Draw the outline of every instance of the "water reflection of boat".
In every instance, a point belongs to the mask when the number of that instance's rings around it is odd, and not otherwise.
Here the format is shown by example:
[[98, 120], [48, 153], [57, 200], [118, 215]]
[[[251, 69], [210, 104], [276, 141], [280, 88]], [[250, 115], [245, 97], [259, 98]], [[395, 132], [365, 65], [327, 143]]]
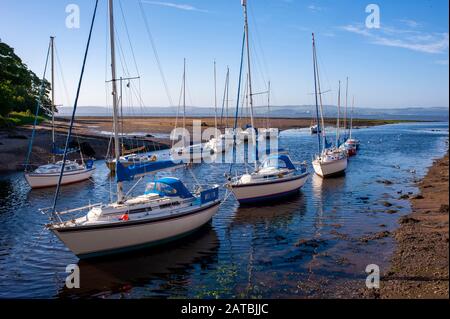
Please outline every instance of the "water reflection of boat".
[[282, 203], [278, 202], [271, 206], [267, 206], [267, 202], [263, 204], [254, 206], [239, 207], [233, 219], [233, 225], [248, 224], [252, 224], [263, 221], [264, 223], [277, 224], [280, 222], [286, 224], [290, 222], [296, 212], [302, 212], [306, 211], [306, 200], [302, 193], [295, 193], [285, 199], [287, 200]]
[[346, 180], [344, 176], [334, 177], [335, 178], [324, 179], [317, 175], [313, 175], [312, 180], [311, 178], [312, 183], [312, 187], [314, 198], [321, 201], [323, 197], [326, 197], [327, 193], [335, 192], [338, 190], [343, 190], [345, 185]]
[[[216, 232], [210, 225], [206, 225], [197, 232], [188, 237], [184, 241], [166, 245], [166, 246], [150, 250], [146, 250], [120, 257], [86, 261], [82, 260], [78, 264], [80, 271], [80, 289], [61, 288], [58, 294], [58, 298], [70, 298], [110, 296], [121, 293], [130, 293], [134, 288], [151, 285], [153, 280], [161, 280], [164, 286], [161, 290], [161, 295], [170, 294], [171, 285], [177, 285], [177, 295], [189, 285], [189, 271], [199, 265], [200, 267], [216, 263], [219, 244]], [[186, 280], [169, 283], [169, 277], [180, 276]]]

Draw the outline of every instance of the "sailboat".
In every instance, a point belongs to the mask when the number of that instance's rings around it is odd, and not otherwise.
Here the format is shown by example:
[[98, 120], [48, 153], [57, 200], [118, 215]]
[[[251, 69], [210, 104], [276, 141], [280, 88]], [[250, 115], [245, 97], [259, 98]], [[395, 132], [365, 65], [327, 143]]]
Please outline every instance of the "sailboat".
[[[36, 169], [32, 171], [28, 171], [29, 165], [29, 157], [31, 153], [33, 138], [30, 140], [30, 144], [26, 167], [25, 174], [25, 178], [32, 189], [52, 187], [57, 186], [63, 165], [63, 161], [56, 161], [56, 156], [61, 156], [64, 152], [56, 146], [55, 121], [55, 70], [54, 66], [55, 58], [55, 47], [54, 43], [55, 37], [51, 36], [50, 39], [51, 65], [51, 90], [52, 94], [51, 98], [52, 138], [52, 163], [40, 166]], [[63, 185], [71, 184], [83, 181], [89, 179], [92, 175], [95, 169], [93, 166], [93, 161], [89, 160], [84, 163], [83, 156], [82, 158], [82, 165], [75, 161], [67, 160], [64, 165], [64, 170], [61, 183]], [[82, 155], [81, 150], [71, 148], [70, 153], [74, 153], [78, 151]], [[38, 109], [41, 102], [38, 100]]]
[[[225, 134], [221, 133], [218, 127], [217, 99], [217, 87], [216, 66], [216, 62], [214, 62], [214, 96], [215, 104], [214, 102], [215, 118], [215, 122], [216, 136], [212, 137], [209, 141], [204, 144], [205, 149], [210, 150], [216, 154], [224, 153], [228, 150], [233, 146], [233, 138], [229, 134], [227, 139], [226, 126], [225, 129]], [[226, 77], [224, 95], [222, 107], [222, 120], [223, 118], [223, 110], [226, 104], [227, 113], [228, 111], [228, 107], [229, 75], [229, 69], [227, 66], [227, 73]], [[228, 114], [226, 113], [226, 118], [228, 118]]]
[[[346, 153], [348, 157], [356, 155], [357, 149], [357, 141], [350, 139], [348, 135], [347, 134], [348, 130], [347, 123], [347, 119], [348, 97], [348, 78], [347, 76], [346, 85], [346, 101], [345, 108], [344, 125], [345, 133], [344, 142], [338, 148]], [[349, 130], [351, 136], [352, 124], [352, 116], [351, 118], [350, 128]], [[352, 113], [353, 111], [353, 106], [352, 108]]]
[[[229, 177], [230, 182], [226, 185], [234, 194], [239, 203], [244, 204], [255, 203], [275, 199], [298, 192], [300, 188], [304, 185], [309, 175], [304, 164], [299, 169], [294, 165], [288, 155], [276, 153], [267, 156], [259, 166], [257, 158], [255, 160], [255, 167], [254, 172], [234, 177]], [[247, 0], [242, 0], [244, 16], [244, 38], [241, 59], [241, 73], [244, 54], [244, 43], [246, 46], [247, 52], [248, 85], [249, 93], [250, 115], [252, 131], [251, 136], [252, 142], [256, 149], [256, 153], [258, 153], [256, 139], [256, 135], [253, 123], [253, 106], [251, 74], [248, 21], [247, 12]], [[240, 84], [239, 82], [238, 97], [236, 107], [235, 129], [236, 129], [239, 103], [239, 98]], [[240, 83], [242, 74], [240, 73], [239, 81]]]
[[274, 137], [278, 137], [279, 132], [278, 129], [270, 127], [270, 118], [271, 114], [270, 103], [271, 87], [271, 83], [269, 80], [268, 84], [268, 88], [266, 94], [267, 92], [267, 106], [266, 123], [266, 127], [258, 130], [258, 138], [263, 139], [270, 139]]
[[[214, 150], [208, 147], [206, 143], [204, 145], [202, 142], [195, 144], [191, 144], [190, 142], [188, 146], [184, 135], [182, 138], [183, 145], [180, 147], [174, 147], [170, 150], [170, 154], [172, 158], [176, 159], [180, 159], [188, 163], [193, 162], [200, 162], [206, 157], [212, 156], [215, 152]], [[184, 63], [182, 83], [183, 109], [183, 129], [186, 130], [186, 59], [184, 59]], [[178, 114], [177, 119], [178, 121]]]
[[344, 144], [347, 150], [348, 150], [348, 154], [351, 156], [356, 155], [358, 149], [360, 144], [359, 140], [355, 139], [352, 137], [353, 125], [353, 116], [354, 102], [354, 98], [353, 96], [352, 105], [351, 118], [350, 122], [349, 137]]
[[[312, 162], [315, 173], [322, 177], [329, 177], [343, 174], [347, 167], [348, 162], [346, 154], [336, 147], [330, 147], [327, 141], [325, 133], [324, 125], [323, 110], [319, 76], [314, 33], [312, 34], [313, 44], [313, 55], [314, 77], [316, 111], [316, 115], [318, 130], [323, 132], [318, 135], [318, 153]], [[338, 114], [336, 137], [336, 145], [338, 145], [339, 137], [339, 116]], [[320, 100], [320, 119], [319, 116], [319, 98]], [[340, 105], [340, 100], [338, 104]]]
[[[114, 132], [114, 144], [116, 159], [117, 202], [107, 204], [90, 205], [63, 212], [56, 212], [57, 191], [52, 211], [54, 222], [46, 226], [79, 258], [87, 258], [124, 252], [161, 244], [174, 240], [189, 234], [209, 222], [218, 209], [221, 202], [217, 185], [206, 189], [200, 188], [195, 192], [189, 191], [182, 181], [173, 177], [167, 177], [155, 180], [147, 185], [145, 193], [135, 198], [123, 193], [123, 182], [133, 180], [161, 170], [166, 170], [178, 167], [178, 163], [170, 160], [152, 162], [147, 164], [124, 167], [119, 160], [118, 107], [116, 81], [112, 81]], [[111, 69], [112, 79], [116, 78], [114, 6], [113, 0], [108, 1], [111, 50]], [[70, 215], [84, 213], [81, 217], [63, 221], [61, 217], [66, 214]], [[97, 1], [92, 24], [94, 24], [98, 1]], [[90, 44], [89, 38], [86, 54]]]

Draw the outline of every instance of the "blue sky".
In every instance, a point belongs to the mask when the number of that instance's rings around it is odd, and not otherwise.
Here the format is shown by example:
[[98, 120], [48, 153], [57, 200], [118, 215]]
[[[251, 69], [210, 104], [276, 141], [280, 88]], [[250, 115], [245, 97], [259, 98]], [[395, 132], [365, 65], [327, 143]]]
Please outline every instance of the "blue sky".
[[[449, 71], [448, 60], [448, 0], [347, 1], [339, 0], [248, 0], [253, 64], [254, 92], [264, 91], [268, 79], [273, 85], [272, 103], [276, 105], [313, 104], [313, 81], [311, 47], [311, 31], [316, 33], [323, 89], [331, 91], [325, 95], [325, 104], [337, 104], [337, 82], [350, 76], [350, 96], [355, 96], [356, 106], [373, 107], [449, 106], [448, 84]], [[240, 0], [171, 0], [151, 1], [142, 0], [142, 5], [155, 41], [172, 100], [178, 105], [183, 64], [183, 57], [187, 59], [188, 105], [212, 106], [214, 102], [213, 61], [217, 60], [218, 94], [221, 100], [227, 64], [231, 70], [231, 99], [235, 100], [243, 21]], [[38, 74], [42, 73], [49, 36], [54, 34], [67, 90], [63, 86], [62, 76], [58, 75], [57, 104], [71, 105], [74, 97], [93, 8], [94, 0], [0, 0], [0, 38], [14, 48], [28, 66]], [[140, 75], [142, 80], [133, 82], [134, 88], [140, 86], [143, 103], [149, 106], [165, 106], [169, 103], [146, 30], [138, 0], [115, 0], [118, 38], [127, 64], [118, 62], [119, 75]], [[100, 106], [110, 104], [104, 80], [109, 78], [107, 39], [106, 0], [101, 0], [79, 105]], [[376, 2], [380, 9], [381, 29], [369, 29], [365, 27], [366, 5]], [[66, 6], [72, 3], [80, 5], [80, 29], [66, 28]], [[122, 7], [139, 70], [136, 70], [120, 7]], [[128, 94], [125, 103], [138, 105], [136, 94]], [[264, 96], [258, 96], [256, 104], [264, 104]]]

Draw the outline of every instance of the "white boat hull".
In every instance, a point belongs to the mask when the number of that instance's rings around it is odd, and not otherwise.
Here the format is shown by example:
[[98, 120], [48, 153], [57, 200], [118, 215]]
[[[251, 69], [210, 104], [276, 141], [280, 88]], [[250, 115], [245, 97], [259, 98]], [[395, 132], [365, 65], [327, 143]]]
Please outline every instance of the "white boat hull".
[[[60, 173], [38, 174], [40, 173], [26, 173], [25, 176], [26, 179], [31, 188], [35, 189], [40, 188], [44, 188], [57, 186], [60, 177]], [[95, 169], [96, 168], [86, 169], [78, 171], [68, 172], [64, 172], [62, 180], [61, 185], [73, 184], [79, 182], [89, 179], [92, 175]]]
[[180, 160], [188, 163], [191, 162], [197, 162], [201, 161], [205, 159], [209, 159], [214, 154], [214, 150], [206, 144], [197, 144], [189, 147], [173, 149], [170, 152], [170, 156], [175, 160]]
[[201, 208], [197, 211], [190, 213], [177, 216], [176, 214], [159, 220], [135, 221], [124, 221], [114, 224], [78, 227], [68, 227], [64, 229], [50, 228], [62, 242], [75, 254], [81, 258], [86, 258], [128, 251], [164, 243], [178, 238], [188, 234], [210, 221], [213, 216], [218, 210], [220, 202], [216, 202], [211, 205]]
[[316, 174], [322, 177], [329, 177], [339, 175], [344, 173], [347, 167], [348, 160], [346, 156], [344, 158], [328, 162], [321, 162], [317, 159], [313, 161], [313, 167]]
[[251, 184], [233, 185], [232, 190], [236, 198], [241, 204], [245, 204], [257, 202], [274, 199], [291, 194], [297, 191], [306, 183], [309, 174], [304, 174], [299, 176], [290, 177], [283, 179]]

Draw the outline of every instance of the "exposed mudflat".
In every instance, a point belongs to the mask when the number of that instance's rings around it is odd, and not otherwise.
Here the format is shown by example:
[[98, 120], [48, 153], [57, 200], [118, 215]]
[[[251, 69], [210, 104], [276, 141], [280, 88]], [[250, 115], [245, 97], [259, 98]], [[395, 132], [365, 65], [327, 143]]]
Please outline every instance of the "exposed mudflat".
[[411, 199], [413, 210], [411, 214], [400, 218], [399, 222], [401, 226], [395, 231], [394, 236], [397, 242], [396, 250], [392, 258], [391, 268], [382, 279], [380, 291], [374, 294], [375, 297], [388, 298], [449, 298], [449, 178], [449, 159], [448, 154], [443, 158], [435, 161], [425, 178], [419, 182], [420, 194], [415, 196]]

